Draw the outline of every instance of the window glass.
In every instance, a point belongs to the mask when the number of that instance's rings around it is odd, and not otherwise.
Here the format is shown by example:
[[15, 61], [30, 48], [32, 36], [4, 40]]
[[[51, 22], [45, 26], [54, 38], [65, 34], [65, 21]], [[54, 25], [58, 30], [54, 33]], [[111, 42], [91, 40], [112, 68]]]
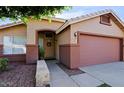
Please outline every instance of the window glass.
[[26, 47], [25, 46], [26, 42], [26, 38], [21, 36], [4, 36], [3, 40], [4, 46], [4, 54], [22, 54], [26, 53]]
[[24, 37], [19, 36], [21, 37], [18, 36], [14, 36], [14, 40], [13, 43], [19, 45], [25, 45], [26, 43], [26, 38]]
[[12, 41], [13, 41], [11, 37], [13, 36], [4, 36], [4, 40], [3, 38], [4, 42], [3, 40], [5, 46], [6, 44], [8, 46], [12, 45]]
[[12, 54], [12, 46], [11, 48], [12, 44], [12, 40], [11, 36], [6, 36], [3, 38], [4, 50], [4, 54]]

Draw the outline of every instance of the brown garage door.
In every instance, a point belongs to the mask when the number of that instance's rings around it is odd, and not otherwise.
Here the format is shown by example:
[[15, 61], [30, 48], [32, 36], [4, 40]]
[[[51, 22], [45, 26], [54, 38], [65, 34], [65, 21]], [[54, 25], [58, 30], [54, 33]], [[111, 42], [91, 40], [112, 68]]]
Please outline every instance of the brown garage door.
[[80, 35], [80, 65], [83, 66], [91, 65], [95, 64], [99, 64], [106, 63], [115, 62], [120, 60], [120, 39], [114, 38], [95, 36], [84, 35]]

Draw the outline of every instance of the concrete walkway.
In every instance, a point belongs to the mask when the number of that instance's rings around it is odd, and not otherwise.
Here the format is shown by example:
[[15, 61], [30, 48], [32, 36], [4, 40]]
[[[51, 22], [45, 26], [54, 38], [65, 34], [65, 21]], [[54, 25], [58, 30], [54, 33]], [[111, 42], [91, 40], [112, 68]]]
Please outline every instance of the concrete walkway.
[[113, 63], [103, 64], [91, 66], [84, 67], [80, 67], [81, 70], [84, 71], [90, 75], [101, 81], [102, 81], [109, 85], [113, 87], [124, 87], [124, 62], [115, 62]]
[[69, 75], [65, 72], [56, 64], [58, 62], [55, 60], [48, 60], [50, 61], [46, 61], [46, 62], [48, 66], [48, 68], [50, 72], [50, 78], [51, 78], [50, 82], [51, 80], [50, 84], [51, 82], [50, 86], [53, 87], [96, 87], [102, 84], [103, 84], [105, 83], [97, 79], [86, 73], [79, 74], [73, 75], [69, 76], [71, 75]]
[[73, 75], [70, 77], [81, 87], [96, 87], [101, 85], [105, 83], [93, 77], [86, 73], [83, 74]]
[[55, 63], [58, 61], [52, 60], [48, 61], [46, 61], [47, 64], [49, 69], [51, 78], [51, 81], [50, 84], [51, 82], [50, 86], [53, 87], [78, 87], [78, 86], [64, 71]]

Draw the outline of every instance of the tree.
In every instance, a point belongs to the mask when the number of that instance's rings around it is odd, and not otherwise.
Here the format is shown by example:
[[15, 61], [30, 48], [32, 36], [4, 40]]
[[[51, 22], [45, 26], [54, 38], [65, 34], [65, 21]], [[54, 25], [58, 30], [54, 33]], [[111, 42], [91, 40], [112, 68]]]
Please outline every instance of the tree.
[[1, 6], [0, 9], [0, 19], [4, 19], [3, 20], [7, 18], [10, 18], [12, 20], [20, 20], [24, 22], [27, 22], [29, 18], [35, 19], [50, 18], [54, 16], [56, 16], [54, 15], [62, 12], [65, 10], [67, 10], [71, 8], [72, 7], [64, 6]]

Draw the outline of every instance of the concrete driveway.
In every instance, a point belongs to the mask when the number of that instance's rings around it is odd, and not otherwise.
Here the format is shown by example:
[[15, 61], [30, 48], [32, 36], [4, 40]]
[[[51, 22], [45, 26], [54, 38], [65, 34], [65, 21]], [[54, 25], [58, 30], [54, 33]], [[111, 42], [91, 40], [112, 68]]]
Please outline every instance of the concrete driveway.
[[84, 67], [80, 67], [80, 71], [81, 70], [85, 72], [89, 75], [107, 84], [113, 87], [124, 87], [124, 62], [113, 62], [115, 63], [111, 63], [96, 65]]

